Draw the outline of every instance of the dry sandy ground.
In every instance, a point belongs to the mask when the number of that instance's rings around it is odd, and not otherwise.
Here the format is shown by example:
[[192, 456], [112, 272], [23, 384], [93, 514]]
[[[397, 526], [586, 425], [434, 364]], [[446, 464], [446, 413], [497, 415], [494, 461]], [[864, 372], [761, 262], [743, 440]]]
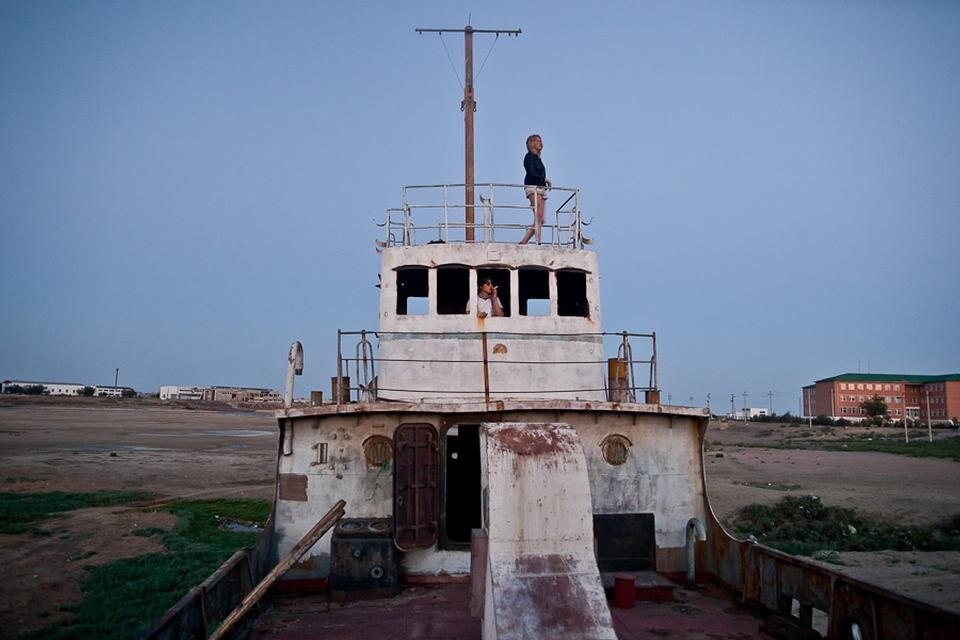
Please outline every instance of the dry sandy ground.
[[[94, 402], [11, 402], [5, 399], [6, 406], [0, 406], [0, 491], [42, 491], [143, 490], [170, 497], [233, 497], [272, 498], [277, 442], [273, 413], [191, 410], [131, 402], [107, 408]], [[819, 495], [825, 504], [850, 507], [899, 522], [931, 523], [960, 512], [960, 462], [880, 454], [744, 448], [736, 443], [777, 442], [784, 431], [770, 425], [714, 424], [708, 430], [706, 464], [708, 491], [716, 514], [722, 519], [741, 506], [754, 502], [771, 504], [789, 493]], [[0, 535], [0, 637], [13, 637], [21, 631], [47, 626], [61, 617], [58, 606], [79, 600], [83, 567], [156, 550], [154, 539], [132, 535], [139, 527], [172, 527], [172, 516], [136, 508], [115, 507], [71, 512], [41, 523], [52, 535], [44, 537]], [[840, 554], [841, 566], [830, 567], [899, 589], [910, 595], [960, 610], [960, 552], [929, 554]]]

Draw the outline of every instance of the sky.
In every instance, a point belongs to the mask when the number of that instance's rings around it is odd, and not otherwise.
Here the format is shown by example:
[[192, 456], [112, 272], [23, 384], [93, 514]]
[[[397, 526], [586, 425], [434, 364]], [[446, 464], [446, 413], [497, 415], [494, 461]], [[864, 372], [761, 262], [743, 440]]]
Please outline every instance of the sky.
[[829, 1], [445, 2], [190, 2], [6, 0], [0, 11], [0, 378], [110, 384], [118, 367], [120, 384], [153, 393], [163, 384], [282, 387], [289, 344], [296, 339], [305, 346], [305, 370], [296, 390], [326, 389], [335, 370], [336, 330], [376, 328], [379, 260], [373, 242], [386, 209], [400, 205], [402, 185], [462, 182], [462, 37], [415, 34], [415, 27], [522, 29], [519, 38], [476, 36], [476, 175], [479, 182], [521, 182], [525, 136], [540, 132], [548, 175], [555, 185], [578, 187], [600, 262], [604, 329], [657, 332], [662, 395], [676, 403], [728, 409], [730, 393], [750, 405], [797, 413], [801, 386], [843, 372], [935, 374], [960, 370], [960, 2]]

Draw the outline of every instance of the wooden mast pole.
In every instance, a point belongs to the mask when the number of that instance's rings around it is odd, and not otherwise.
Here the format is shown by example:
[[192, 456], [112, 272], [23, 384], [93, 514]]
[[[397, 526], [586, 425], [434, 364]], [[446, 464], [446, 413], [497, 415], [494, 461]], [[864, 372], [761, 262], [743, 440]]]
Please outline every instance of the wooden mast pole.
[[470, 243], [475, 242], [474, 189], [474, 114], [476, 110], [473, 82], [473, 28], [468, 24], [464, 29], [464, 48], [465, 64], [464, 99], [461, 107], [464, 113], [465, 145], [465, 242]]
[[452, 32], [464, 34], [464, 62], [465, 66], [464, 97], [461, 103], [461, 109], [464, 113], [464, 139], [465, 175], [464, 179], [465, 191], [465, 214], [464, 218], [465, 228], [465, 241], [471, 243], [475, 241], [474, 193], [475, 189], [474, 156], [474, 114], [476, 110], [476, 103], [473, 83], [474, 79], [473, 68], [473, 37], [474, 33], [501, 34], [520, 36], [521, 30], [485, 29], [476, 29], [468, 25], [462, 29], [448, 29], [416, 28], [416, 33], [440, 33]]

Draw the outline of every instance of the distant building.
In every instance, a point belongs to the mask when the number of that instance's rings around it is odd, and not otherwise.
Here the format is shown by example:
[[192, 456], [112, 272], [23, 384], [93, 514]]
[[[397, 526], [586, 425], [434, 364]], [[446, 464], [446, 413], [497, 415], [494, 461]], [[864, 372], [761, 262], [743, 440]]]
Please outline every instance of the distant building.
[[729, 416], [734, 420], [744, 420], [744, 421], [759, 417], [765, 417], [769, 415], [768, 409], [764, 408], [747, 407], [740, 410], [735, 411]]
[[127, 393], [135, 392], [131, 387], [87, 385], [83, 384], [39, 381], [5, 380], [0, 385], [0, 392], [7, 393], [9, 388], [16, 387], [23, 389], [39, 386], [43, 388], [42, 395], [67, 396], [74, 396], [81, 395], [82, 390], [88, 386], [94, 389], [93, 395], [101, 397], [120, 397]]
[[215, 386], [203, 389], [203, 399], [221, 402], [279, 402], [281, 398], [278, 392], [274, 390], [265, 388], [232, 387], [224, 386]]
[[878, 397], [886, 403], [889, 416], [895, 420], [905, 418], [927, 420], [928, 414], [932, 422], [944, 422], [960, 416], [960, 374], [933, 375], [867, 374], [846, 373], [817, 381], [813, 384], [803, 387], [802, 392], [804, 417], [825, 415], [835, 419], [842, 418], [860, 420], [866, 418], [866, 413], [860, 405], [865, 401]]
[[88, 385], [73, 383], [15, 380], [5, 380], [0, 385], [0, 392], [7, 394], [9, 389], [18, 387], [22, 389], [39, 386], [43, 387], [43, 395], [56, 395], [60, 396], [67, 395], [71, 396], [78, 395], [81, 390]]
[[272, 389], [262, 388], [227, 386], [192, 387], [173, 385], [164, 385], [159, 388], [159, 399], [164, 400], [200, 400], [230, 403], [253, 403], [262, 402], [267, 403], [280, 402], [281, 398], [280, 393]]
[[160, 387], [159, 392], [159, 398], [162, 400], [202, 400], [203, 396], [204, 388], [198, 387], [191, 387], [172, 385], [165, 385]]

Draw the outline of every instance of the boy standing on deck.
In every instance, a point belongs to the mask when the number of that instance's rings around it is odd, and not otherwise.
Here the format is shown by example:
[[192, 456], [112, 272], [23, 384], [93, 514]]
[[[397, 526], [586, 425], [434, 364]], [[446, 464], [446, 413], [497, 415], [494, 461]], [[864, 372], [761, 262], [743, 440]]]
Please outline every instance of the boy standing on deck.
[[524, 182], [526, 195], [529, 200], [534, 211], [534, 225], [527, 228], [526, 232], [519, 244], [526, 244], [535, 234], [537, 244], [541, 245], [541, 231], [545, 218], [545, 201], [547, 197], [547, 189], [551, 186], [551, 182], [547, 179], [544, 165], [540, 157], [543, 146], [542, 137], [538, 134], [532, 134], [526, 140], [527, 152], [524, 158], [525, 177]]

